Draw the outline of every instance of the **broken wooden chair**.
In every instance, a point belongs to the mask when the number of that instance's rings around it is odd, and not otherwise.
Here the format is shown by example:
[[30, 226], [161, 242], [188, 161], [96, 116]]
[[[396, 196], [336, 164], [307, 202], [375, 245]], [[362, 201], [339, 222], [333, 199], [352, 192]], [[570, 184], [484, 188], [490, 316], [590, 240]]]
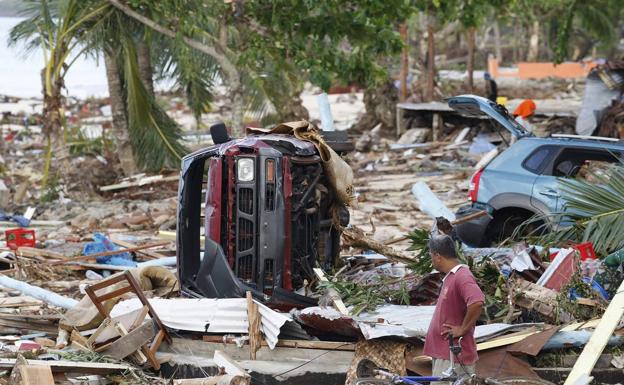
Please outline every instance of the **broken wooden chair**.
[[[99, 347], [93, 350], [121, 359], [131, 355], [140, 365], [148, 361], [154, 370], [159, 370], [160, 364], [156, 358], [155, 354], [163, 340], [170, 344], [172, 340], [165, 327], [145, 296], [139, 284], [129, 270], [125, 272], [86, 287], [85, 291], [100, 313], [105, 319], [93, 334], [83, 342], [88, 347], [93, 346], [97, 338], [107, 327], [112, 325], [121, 337], [113, 342]], [[144, 305], [128, 330], [122, 324], [111, 319], [109, 309], [103, 304], [106, 301], [130, 292], [134, 293]], [[125, 281], [127, 285], [101, 295], [96, 293], [100, 290], [121, 283]], [[143, 322], [149, 313], [152, 322]], [[154, 335], [154, 324], [158, 330]], [[151, 343], [147, 344], [151, 338]]]

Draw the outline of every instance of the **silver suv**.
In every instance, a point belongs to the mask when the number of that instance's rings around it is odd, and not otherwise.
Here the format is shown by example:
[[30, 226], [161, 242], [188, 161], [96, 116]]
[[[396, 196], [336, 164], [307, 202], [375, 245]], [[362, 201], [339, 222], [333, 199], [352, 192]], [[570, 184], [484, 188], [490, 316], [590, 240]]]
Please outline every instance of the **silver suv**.
[[511, 235], [517, 226], [535, 214], [548, 214], [562, 211], [566, 205], [558, 190], [558, 178], [573, 178], [584, 172], [584, 168], [591, 164], [607, 164], [616, 162], [621, 158], [624, 151], [624, 142], [617, 139], [568, 135], [554, 135], [550, 137], [540, 138], [525, 130], [512, 118], [505, 108], [482, 97], [471, 95], [462, 95], [448, 99], [448, 105], [462, 115], [488, 118], [498, 131], [503, 127], [515, 137], [515, 142], [503, 151], [486, 165], [475, 172], [471, 179], [469, 195], [471, 204], [460, 208], [456, 214], [457, 219], [485, 209], [490, 215], [474, 219], [457, 226], [457, 234], [463, 242], [473, 247], [488, 246], [492, 243], [505, 239]]

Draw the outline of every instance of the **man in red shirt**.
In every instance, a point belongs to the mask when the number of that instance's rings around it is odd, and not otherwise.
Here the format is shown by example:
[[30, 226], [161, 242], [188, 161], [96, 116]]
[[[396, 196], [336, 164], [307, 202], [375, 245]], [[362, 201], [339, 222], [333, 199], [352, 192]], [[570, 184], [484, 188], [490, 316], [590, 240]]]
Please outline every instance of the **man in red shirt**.
[[456, 344], [459, 337], [463, 337], [461, 343], [462, 351], [455, 360], [455, 370], [458, 375], [469, 374], [474, 374], [474, 365], [478, 358], [474, 336], [475, 324], [481, 313], [484, 304], [485, 298], [469, 268], [458, 260], [454, 242], [448, 235], [433, 235], [429, 242], [429, 250], [434, 268], [445, 274], [442, 287], [425, 341], [424, 354], [433, 358], [433, 376], [439, 376], [451, 366], [448, 337], [450, 333], [454, 338]]

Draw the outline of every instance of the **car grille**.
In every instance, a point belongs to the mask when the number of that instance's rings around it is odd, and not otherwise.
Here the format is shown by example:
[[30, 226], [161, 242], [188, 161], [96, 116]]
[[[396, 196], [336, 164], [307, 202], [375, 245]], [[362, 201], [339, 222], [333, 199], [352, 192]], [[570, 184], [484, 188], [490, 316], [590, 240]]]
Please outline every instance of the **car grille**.
[[253, 281], [253, 255], [249, 255], [238, 258], [237, 276], [245, 281]]
[[268, 211], [274, 211], [275, 209], [275, 184], [271, 183], [267, 183], [265, 187], [265, 210]]
[[238, 235], [237, 233], [238, 241], [238, 251], [241, 252], [249, 250], [253, 247], [255, 234], [253, 227], [253, 222], [247, 219], [243, 218], [239, 218]]
[[238, 192], [238, 200], [239, 210], [244, 213], [249, 214], [253, 214], [253, 199], [254, 201], [253, 190], [250, 188], [240, 188]]

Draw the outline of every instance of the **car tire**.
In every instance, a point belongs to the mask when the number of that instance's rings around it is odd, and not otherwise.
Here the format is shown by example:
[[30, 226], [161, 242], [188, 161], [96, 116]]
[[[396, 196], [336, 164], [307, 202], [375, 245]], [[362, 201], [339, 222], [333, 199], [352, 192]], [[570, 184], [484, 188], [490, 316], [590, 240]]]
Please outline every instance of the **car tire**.
[[512, 213], [504, 216], [495, 216], [493, 221], [489, 224], [485, 243], [489, 246], [493, 244], [496, 245], [511, 237], [517, 228], [531, 217], [524, 214], [516, 214]]

